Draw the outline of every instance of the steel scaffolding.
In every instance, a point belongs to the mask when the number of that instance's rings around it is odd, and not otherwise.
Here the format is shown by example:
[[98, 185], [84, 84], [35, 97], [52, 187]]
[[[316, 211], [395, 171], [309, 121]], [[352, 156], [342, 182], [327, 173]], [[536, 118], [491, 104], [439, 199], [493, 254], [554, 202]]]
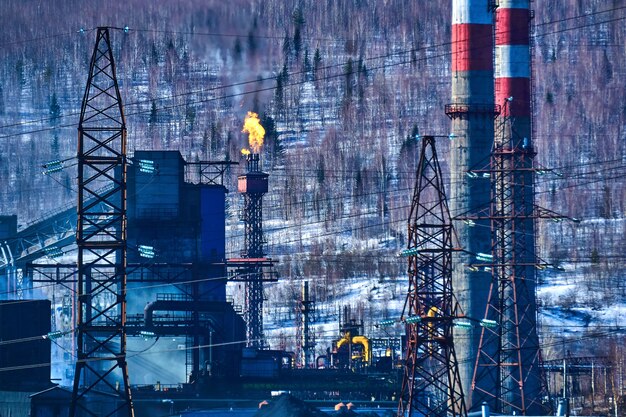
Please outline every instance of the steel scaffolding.
[[268, 174], [261, 172], [259, 165], [259, 154], [254, 153], [247, 156], [247, 173], [238, 178], [238, 188], [244, 198], [244, 204], [242, 216], [244, 223], [244, 249], [241, 254], [246, 260], [251, 261], [244, 276], [241, 280], [245, 282], [244, 318], [246, 322], [246, 328], [247, 346], [262, 349], [266, 348], [267, 344], [263, 330], [263, 305], [264, 299], [263, 284], [266, 279], [263, 269], [259, 263], [255, 263], [254, 260], [263, 260], [265, 256], [264, 245], [265, 244], [262, 221], [262, 202], [263, 196], [268, 190]]

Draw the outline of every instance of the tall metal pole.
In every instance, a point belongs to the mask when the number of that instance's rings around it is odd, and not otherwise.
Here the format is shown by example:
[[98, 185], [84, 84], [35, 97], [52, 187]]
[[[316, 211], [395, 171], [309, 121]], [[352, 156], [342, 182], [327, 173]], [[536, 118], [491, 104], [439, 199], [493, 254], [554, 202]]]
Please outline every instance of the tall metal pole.
[[467, 413], [455, 349], [453, 331], [454, 321], [459, 315], [459, 308], [453, 292], [452, 274], [453, 230], [435, 145], [435, 138], [428, 136], [423, 139], [408, 227], [409, 240], [407, 249], [402, 254], [408, 257], [409, 288], [402, 316], [406, 324], [407, 347], [402, 388], [397, 417], [424, 416], [456, 416], [465, 417]]
[[301, 314], [302, 326], [302, 363], [305, 368], [314, 363], [315, 359], [314, 355], [315, 351], [315, 342], [311, 327], [312, 319], [312, 314], [314, 311], [315, 302], [311, 299], [309, 289], [309, 282], [304, 280], [302, 288]]
[[[84, 415], [99, 416], [134, 416], [126, 359], [126, 337], [125, 330], [126, 308], [126, 127], [122, 103], [117, 81], [108, 28], [100, 27], [97, 31], [87, 84], [82, 104], [78, 133], [78, 176], [77, 235], [78, 257], [77, 358], [70, 410], [70, 416]], [[117, 400], [111, 401], [112, 394]]]

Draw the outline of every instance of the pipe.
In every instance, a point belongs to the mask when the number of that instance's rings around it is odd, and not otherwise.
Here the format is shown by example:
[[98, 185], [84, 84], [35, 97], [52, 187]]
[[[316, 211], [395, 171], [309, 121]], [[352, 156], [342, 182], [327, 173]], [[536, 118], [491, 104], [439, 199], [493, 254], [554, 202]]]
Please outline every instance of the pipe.
[[210, 312], [227, 312], [232, 311], [232, 307], [230, 303], [213, 301], [199, 301], [201, 302], [191, 301], [163, 300], [159, 300], [148, 303], [144, 309], [144, 324], [146, 329], [151, 331], [154, 327], [153, 316], [155, 311], [187, 311]]
[[346, 343], [350, 343], [350, 332], [346, 332], [343, 337], [336, 342], [336, 349], [338, 349]]
[[371, 353], [370, 342], [368, 338], [364, 336], [354, 336], [352, 339], [352, 343], [355, 344], [360, 344], [363, 346], [364, 352], [364, 362], [369, 365], [371, 360]]
[[[148, 331], [153, 331], [157, 330], [159, 334], [175, 334], [179, 332], [197, 337], [199, 333], [203, 333], [205, 340], [209, 339], [209, 356], [212, 361], [212, 351], [213, 331], [216, 330], [215, 319], [209, 320], [211, 328], [199, 326], [199, 323], [195, 323], [191, 326], [155, 326], [154, 319], [154, 311], [183, 311], [213, 313], [224, 313], [233, 311], [230, 303], [213, 301], [190, 301], [168, 300], [157, 300], [147, 304], [144, 309], [144, 328]], [[200, 350], [195, 350], [193, 360], [194, 372], [199, 371], [200, 361]], [[209, 367], [212, 368], [212, 363]]]
[[[336, 348], [337, 350], [347, 343], [351, 346], [353, 344], [361, 344], [364, 349], [364, 358], [363, 362], [370, 364], [371, 360], [371, 351], [370, 342], [368, 338], [364, 336], [359, 336], [359, 335], [352, 337], [351, 336], [350, 332], [346, 332], [343, 337], [336, 342]], [[350, 361], [352, 360], [351, 351], [349, 354]]]
[[490, 417], [490, 412], [489, 405], [485, 402], [483, 402], [481, 407], [482, 417]]
[[324, 368], [328, 368], [330, 366], [327, 366], [326, 362], [328, 361], [328, 357], [324, 355], [323, 355], [316, 357], [316, 368], [319, 369], [320, 369], [320, 360], [322, 360], [322, 365]]
[[569, 416], [569, 400], [566, 398], [560, 398], [558, 403], [557, 414], [556, 412], [557, 417], [564, 417]]
[[[430, 320], [427, 325], [428, 327], [428, 335], [429, 339], [433, 339], [437, 336], [436, 333], [435, 322], [432, 320]], [[439, 310], [437, 307], [433, 306], [428, 310], [427, 315], [428, 318], [433, 319], [435, 318]]]

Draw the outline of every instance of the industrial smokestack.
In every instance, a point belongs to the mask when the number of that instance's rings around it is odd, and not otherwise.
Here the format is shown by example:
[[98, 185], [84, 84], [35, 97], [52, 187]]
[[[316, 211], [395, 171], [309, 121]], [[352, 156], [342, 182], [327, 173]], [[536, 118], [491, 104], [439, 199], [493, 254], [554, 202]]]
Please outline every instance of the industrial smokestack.
[[[494, 118], [499, 111], [494, 104], [493, 39], [493, 0], [452, 0], [452, 92], [451, 103], [445, 107], [446, 113], [452, 120], [452, 135], [450, 163], [451, 177], [450, 207], [452, 216], [470, 215], [489, 208], [490, 196], [490, 180], [481, 176], [470, 178], [467, 174], [470, 169], [482, 169], [488, 164], [494, 136]], [[467, 316], [481, 319], [484, 315], [488, 296], [491, 274], [485, 270], [469, 271], [473, 260], [470, 253], [491, 253], [489, 221], [483, 219], [456, 225], [461, 247], [467, 251], [456, 255], [453, 272], [453, 286], [460, 306]], [[466, 393], [469, 393], [480, 339], [480, 327], [455, 329], [455, 344], [461, 380]]]
[[[495, 70], [495, 96], [496, 104], [503, 106], [507, 104], [506, 115], [515, 119], [515, 129], [517, 138], [520, 143], [512, 143], [512, 146], [531, 147], [531, 118], [530, 81], [531, 75], [529, 37], [529, 25], [530, 17], [529, 0], [500, 0], [496, 13], [495, 34], [496, 65]], [[525, 137], [527, 143], [523, 143]]]
[[[253, 112], [247, 112], [242, 132], [249, 134], [249, 146], [252, 151], [244, 148], [241, 153], [246, 156], [247, 164], [247, 173], [238, 177], [238, 190], [244, 197], [243, 219], [244, 223], [244, 249], [241, 256], [250, 259], [260, 259], [265, 256], [263, 226], [262, 221], [262, 202], [263, 196], [268, 190], [268, 174], [261, 172], [259, 153], [262, 147], [265, 131], [261, 125], [257, 114]], [[262, 268], [258, 265], [252, 265], [248, 270], [246, 278], [244, 316], [246, 323], [247, 346], [262, 349], [267, 347], [263, 329], [263, 302], [264, 298], [263, 289], [264, 274]]]

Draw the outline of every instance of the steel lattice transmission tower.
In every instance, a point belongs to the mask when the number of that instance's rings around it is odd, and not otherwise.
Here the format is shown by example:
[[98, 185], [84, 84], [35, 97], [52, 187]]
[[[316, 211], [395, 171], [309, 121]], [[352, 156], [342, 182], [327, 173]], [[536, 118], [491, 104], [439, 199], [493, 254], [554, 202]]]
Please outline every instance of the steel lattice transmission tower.
[[408, 248], [400, 254], [408, 257], [409, 288], [402, 316], [407, 332], [407, 349], [402, 388], [398, 411], [398, 417], [409, 417], [413, 415], [434, 416], [466, 416], [467, 413], [453, 339], [453, 324], [459, 313], [459, 307], [453, 293], [452, 276], [453, 229], [444, 188], [442, 175], [436, 152], [434, 136], [422, 137], [422, 146], [408, 226]]
[[[244, 249], [241, 256], [250, 260], [263, 259], [265, 255], [264, 247], [265, 243], [262, 222], [262, 202], [263, 196], [268, 190], [268, 174], [261, 172], [259, 165], [259, 154], [253, 153], [247, 156], [247, 173], [238, 177], [238, 188], [244, 198], [243, 218], [244, 224]], [[264, 297], [263, 284], [265, 277], [262, 267], [251, 264], [246, 274], [244, 317], [247, 324], [247, 347], [266, 348], [266, 342], [263, 330], [263, 305]]]
[[492, 327], [483, 327], [479, 347], [472, 386], [472, 404], [477, 407], [485, 400], [495, 412], [539, 415], [545, 412], [544, 401], [547, 396], [547, 388], [541, 372], [541, 362], [537, 324], [536, 285], [535, 269], [543, 269], [552, 265], [539, 261], [535, 253], [534, 230], [536, 218], [561, 219], [565, 217], [534, 205], [534, 176], [533, 159], [536, 153], [527, 141], [515, 132], [515, 119], [509, 115], [509, 99], [503, 106], [503, 113], [500, 117], [489, 169], [469, 171], [478, 176], [486, 174], [491, 177], [492, 197], [488, 214], [475, 218], [490, 218], [492, 231], [492, 248], [490, 254], [480, 254], [476, 262], [468, 267], [473, 270], [491, 270], [492, 277], [485, 319], [498, 324]]
[[495, 102], [502, 105], [503, 111], [495, 123], [495, 139], [488, 168], [481, 171], [466, 171], [467, 175], [475, 181], [491, 181], [491, 200], [488, 209], [474, 218], [491, 221], [491, 252], [479, 254], [478, 264], [467, 266], [473, 271], [492, 272], [491, 281], [485, 318], [498, 326], [483, 328], [476, 358], [472, 387], [472, 409], [477, 410], [485, 400], [494, 411], [509, 414], [538, 415], [546, 413], [547, 387], [541, 371], [541, 360], [537, 327], [536, 270], [551, 266], [536, 257], [535, 223], [538, 218], [562, 219], [566, 217], [535, 205], [535, 174], [532, 114], [533, 103], [532, 86], [531, 32], [533, 15], [530, 0], [493, 2], [495, 14]]
[[[134, 416], [127, 369], [125, 324], [126, 306], [126, 124], [115, 69], [108, 28], [102, 27], [97, 29], [96, 42], [90, 65], [89, 75], [82, 105], [78, 130], [78, 177], [77, 234], [78, 258], [77, 358], [70, 413], [72, 417], [79, 415], [106, 416]], [[96, 401], [99, 395], [106, 395], [106, 400]], [[119, 400], [111, 401], [111, 394]]]
[[313, 320], [312, 315], [315, 311], [315, 301], [311, 298], [309, 288], [309, 281], [304, 281], [302, 285], [302, 292], [300, 304], [301, 322], [299, 323], [298, 330], [301, 328], [301, 344], [302, 354], [300, 359], [303, 367], [311, 367], [315, 362], [315, 337], [312, 325]]

